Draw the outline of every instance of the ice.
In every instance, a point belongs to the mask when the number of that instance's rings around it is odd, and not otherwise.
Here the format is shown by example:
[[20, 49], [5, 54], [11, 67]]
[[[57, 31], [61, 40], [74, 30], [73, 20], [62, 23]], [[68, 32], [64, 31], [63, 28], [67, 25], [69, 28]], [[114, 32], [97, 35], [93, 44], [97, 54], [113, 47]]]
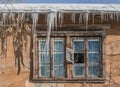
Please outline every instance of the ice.
[[62, 28], [62, 25], [64, 17], [64, 13], [60, 12], [59, 11], [59, 16], [58, 14], [59, 17], [60, 25]]
[[83, 16], [80, 12], [79, 17], [79, 23], [82, 24], [83, 19], [82, 21], [83, 17]]
[[104, 20], [104, 12], [99, 13], [101, 14], [101, 24]]
[[71, 13], [71, 19], [74, 24], [75, 22], [75, 13]]
[[49, 14], [48, 12], [47, 19], [47, 32], [46, 43], [45, 48], [47, 48], [47, 53], [48, 51], [49, 47], [48, 49], [50, 41], [50, 37], [52, 29], [55, 29], [53, 28], [57, 27], [57, 12], [50, 12]]
[[32, 24], [32, 34], [35, 34], [36, 32], [36, 28], [38, 21], [39, 14], [37, 13], [31, 13], [33, 23]]
[[95, 18], [94, 20], [95, 14], [92, 14], [92, 25], [94, 25], [94, 22]]
[[85, 20], [86, 24], [86, 34], [88, 30], [88, 22], [89, 16], [89, 12], [86, 12], [86, 16], [85, 14], [86, 18], [86, 22]]

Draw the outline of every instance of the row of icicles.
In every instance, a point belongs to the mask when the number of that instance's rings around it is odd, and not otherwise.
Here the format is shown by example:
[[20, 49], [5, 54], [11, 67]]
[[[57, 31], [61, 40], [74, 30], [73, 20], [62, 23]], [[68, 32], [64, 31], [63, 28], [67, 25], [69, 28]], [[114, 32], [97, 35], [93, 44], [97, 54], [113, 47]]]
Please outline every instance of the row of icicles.
[[[33, 42], [35, 42], [34, 38], [36, 38], [37, 30], [36, 32], [36, 27], [38, 23], [38, 19], [39, 19], [41, 13], [15, 13], [7, 12], [5, 13], [0, 13], [0, 32], [1, 48], [1, 55], [2, 57], [6, 57], [7, 55], [7, 46], [9, 46], [9, 44], [7, 44], [7, 40], [8, 36], [12, 36], [13, 38], [12, 42], [13, 42], [14, 51], [15, 59], [15, 65], [18, 65], [18, 75], [20, 71], [20, 67], [21, 63], [23, 66], [25, 65], [23, 59], [23, 46], [26, 51], [26, 49], [28, 41], [28, 36], [32, 36], [33, 38]], [[58, 26], [57, 21], [59, 20], [60, 25], [62, 26], [64, 18], [64, 13], [60, 12], [51, 12], [47, 13], [45, 18], [46, 20], [47, 32], [46, 39], [46, 43], [45, 47], [49, 47], [50, 38], [51, 34], [51, 31], [55, 29], [53, 28]], [[120, 17], [120, 14], [116, 13], [100, 13], [101, 17], [101, 21], [108, 21], [109, 19], [114, 20], [115, 20], [119, 21]], [[89, 18], [91, 17], [89, 17], [91, 14], [88, 12], [84, 12], [86, 13], [80, 13], [79, 18], [79, 23], [82, 24], [82, 21], [85, 21], [86, 26], [86, 30], [87, 30]], [[74, 24], [76, 20], [76, 13], [72, 13], [71, 11], [71, 19]], [[94, 12], [92, 15], [92, 18], [93, 24], [95, 19], [94, 20], [96, 14]], [[30, 23], [31, 21], [31, 25]], [[33, 49], [34, 51], [34, 48]]]

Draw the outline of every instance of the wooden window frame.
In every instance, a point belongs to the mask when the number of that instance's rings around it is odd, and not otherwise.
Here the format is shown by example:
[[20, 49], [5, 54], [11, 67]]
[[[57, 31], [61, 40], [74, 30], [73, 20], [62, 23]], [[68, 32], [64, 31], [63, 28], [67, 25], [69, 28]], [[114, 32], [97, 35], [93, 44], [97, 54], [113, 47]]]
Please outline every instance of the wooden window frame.
[[[72, 37], [72, 42], [71, 42], [72, 44], [74, 40], [76, 40], [80, 41], [80, 39], [83, 39], [85, 43], [84, 46], [85, 47], [84, 49], [85, 51], [84, 52], [85, 56], [84, 54], [85, 58], [84, 60], [85, 68], [85, 75], [83, 77], [81, 76], [75, 76], [73, 73], [73, 78], [78, 78], [76, 77], [82, 78], [95, 78], [95, 77], [91, 77], [89, 77], [88, 72], [88, 52], [89, 54], [88, 49], [88, 42], [90, 38], [94, 40], [94, 39], [98, 39], [100, 46], [100, 60], [101, 58], [100, 67], [103, 63], [102, 59], [103, 61], [102, 54], [102, 37], [97, 37], [99, 36], [95, 37], [92, 37], [89, 36], [85, 37], [80, 37], [76, 39], [76, 37]], [[102, 71], [102, 76], [101, 77], [97, 77], [96, 78], [98, 78], [98, 79], [102, 77], [103, 79], [103, 69]], [[72, 68], [73, 70], [74, 73], [74, 67]], [[73, 46], [73, 44], [71, 45]], [[72, 47], [72, 48], [73, 48], [74, 47]], [[99, 71], [99, 73], [100, 73], [100, 72]]]
[[[65, 82], [71, 82], [69, 83], [77, 82], [75, 83], [79, 82], [83, 82], [86, 81], [84, 82], [99, 83], [104, 83], [105, 81], [105, 58], [104, 60], [105, 54], [105, 49], [103, 49], [105, 45], [104, 46], [105, 42], [105, 32], [103, 31], [97, 33], [93, 31], [93, 33], [91, 30], [89, 34], [89, 31], [88, 34], [83, 33], [79, 32], [81, 33], [78, 32], [74, 34], [72, 33], [74, 32], [69, 31], [71, 32], [67, 31], [65, 34], [61, 32], [62, 33], [58, 32], [58, 34], [54, 34], [54, 33], [50, 36], [54, 38], [56, 37], [57, 38], [65, 38], [65, 42], [66, 44], [64, 45], [65, 47], [66, 48], [68, 44], [67, 43], [67, 38], [70, 37], [70, 39], [74, 37], [80, 37], [78, 38], [83, 37], [94, 37], [92, 38], [96, 37], [100, 37], [101, 39], [101, 51], [102, 65], [101, 63], [102, 67], [102, 72], [103, 76], [101, 78], [85, 77], [87, 78], [83, 77], [84, 78], [77, 77], [73, 78], [73, 72], [68, 72], [71, 70], [68, 70], [68, 66], [67, 65], [71, 63], [67, 63], [66, 56], [67, 55], [64, 55], [65, 57], [65, 61], [64, 59], [65, 63], [65, 73], [66, 73], [64, 78], [53, 78], [55, 77], [51, 78], [44, 78], [40, 77], [39, 79], [38, 74], [38, 70], [37, 72], [38, 68], [38, 62], [37, 64], [38, 60], [38, 56], [36, 56], [37, 54], [37, 51], [35, 51], [36, 53], [33, 54], [33, 76], [32, 74], [33, 78], [30, 80], [33, 82], [41, 82], [39, 83], [48, 82], [60, 82], [64, 83]], [[41, 32], [41, 35], [39, 31], [37, 38], [45, 38], [46, 36], [47, 35], [43, 32]], [[35, 46], [36, 49], [38, 46], [38, 44], [33, 45]], [[65, 54], [66, 54], [66, 49], [64, 49]], [[71, 76], [67, 74], [70, 73], [68, 74], [72, 73]], [[103, 32], [103, 35], [100, 33]], [[91, 33], [91, 31], [92, 32], [92, 36]], [[37, 43], [37, 40], [36, 41]], [[51, 75], [52, 77], [52, 74]]]

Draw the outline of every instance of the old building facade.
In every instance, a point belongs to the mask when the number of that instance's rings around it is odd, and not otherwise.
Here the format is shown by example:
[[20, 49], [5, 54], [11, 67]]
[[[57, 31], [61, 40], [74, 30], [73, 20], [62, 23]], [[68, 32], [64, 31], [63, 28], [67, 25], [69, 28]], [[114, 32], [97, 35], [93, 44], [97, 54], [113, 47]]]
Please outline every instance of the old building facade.
[[72, 5], [74, 4], [62, 5], [46, 4], [40, 5], [42, 4], [30, 5], [18, 5], [12, 5], [16, 8], [13, 8], [10, 4], [5, 7], [1, 5], [1, 9], [0, 22], [1, 22], [0, 27], [1, 56], [0, 63], [0, 87], [74, 87], [72, 86], [79, 87], [119, 87], [120, 85], [119, 56], [120, 58], [120, 29], [119, 31], [120, 25], [120, 20], [119, 5], [110, 5], [112, 6], [104, 5], [88, 5], [80, 4]]

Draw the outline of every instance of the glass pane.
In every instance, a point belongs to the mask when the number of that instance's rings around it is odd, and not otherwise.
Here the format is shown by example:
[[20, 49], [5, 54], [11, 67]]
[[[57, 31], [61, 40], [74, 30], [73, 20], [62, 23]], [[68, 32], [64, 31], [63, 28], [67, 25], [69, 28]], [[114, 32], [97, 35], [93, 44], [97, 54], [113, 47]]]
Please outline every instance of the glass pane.
[[64, 76], [64, 66], [54, 66], [54, 76], [57, 77]]
[[46, 45], [46, 41], [39, 41], [39, 51], [49, 51], [49, 45], [50, 44]]
[[55, 65], [64, 64], [64, 53], [54, 53], [54, 63]]
[[85, 77], [84, 76], [84, 66], [76, 65], [74, 67], [74, 72], [75, 76]]
[[50, 75], [50, 66], [41, 66], [41, 71], [40, 69], [41, 75], [41, 76], [45, 77], [49, 77]]
[[99, 63], [100, 61], [100, 54], [98, 53], [88, 53], [88, 62], [91, 63]]
[[92, 52], [92, 51], [96, 52], [95, 51], [99, 52], [100, 48], [100, 42], [98, 41], [94, 41], [94, 39], [90, 41], [88, 41], [88, 51]]
[[59, 40], [61, 41], [58, 40], [56, 41], [54, 41], [54, 51], [64, 51], [64, 45], [63, 40]]
[[84, 41], [73, 41], [73, 47], [75, 52], [81, 52], [82, 51], [83, 53], [84, 49]]
[[50, 54], [40, 53], [40, 58], [39, 63], [42, 64], [49, 64], [50, 63], [50, 59], [49, 55]]
[[88, 76], [91, 77], [100, 77], [100, 69], [99, 65], [95, 65], [93, 66], [89, 66], [88, 69]]
[[74, 53], [74, 63], [84, 63], [84, 53]]

